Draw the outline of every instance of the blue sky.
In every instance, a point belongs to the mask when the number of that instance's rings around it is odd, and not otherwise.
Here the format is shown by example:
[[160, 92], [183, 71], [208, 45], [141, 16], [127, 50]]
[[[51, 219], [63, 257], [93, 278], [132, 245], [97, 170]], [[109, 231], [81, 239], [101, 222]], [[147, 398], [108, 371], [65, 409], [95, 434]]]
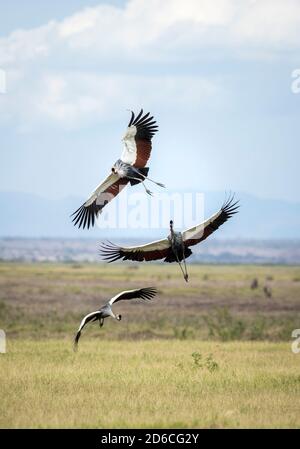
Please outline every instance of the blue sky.
[[0, 1], [0, 68], [6, 72], [6, 94], [0, 94], [0, 191], [14, 191], [34, 193], [50, 198], [73, 196], [85, 197], [103, 178], [121, 152], [121, 138], [128, 122], [129, 114], [126, 110], [143, 108], [156, 116], [160, 129], [155, 139], [151, 161], [151, 177], [162, 181], [172, 190], [224, 191], [231, 190], [248, 192], [259, 197], [300, 201], [299, 167], [300, 163], [300, 93], [292, 92], [292, 72], [300, 67], [300, 2], [296, 0], [217, 0], [213, 2], [206, 0], [164, 0], [138, 0], [105, 2], [72, 0], [47, 2], [12, 0], [8, 2]]

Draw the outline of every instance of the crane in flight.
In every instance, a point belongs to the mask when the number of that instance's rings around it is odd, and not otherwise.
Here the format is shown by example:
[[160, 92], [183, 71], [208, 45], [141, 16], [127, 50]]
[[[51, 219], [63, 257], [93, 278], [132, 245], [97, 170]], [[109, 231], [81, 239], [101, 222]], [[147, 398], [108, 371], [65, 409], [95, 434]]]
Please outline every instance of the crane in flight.
[[148, 287], [144, 288], [123, 291], [113, 297], [98, 310], [90, 313], [83, 318], [78, 329], [74, 339], [74, 350], [77, 351], [78, 344], [83, 328], [89, 323], [97, 321], [99, 322], [100, 327], [102, 327], [104, 323], [105, 318], [111, 317], [119, 321], [121, 320], [122, 316], [114, 313], [112, 310], [112, 306], [113, 304], [123, 300], [141, 299], [145, 301], [149, 301], [157, 294], [157, 290], [153, 287]]
[[188, 280], [188, 275], [186, 263], [186, 259], [193, 253], [190, 247], [198, 244], [206, 239], [238, 211], [239, 205], [239, 201], [235, 201], [233, 195], [225, 201], [220, 210], [204, 222], [182, 232], [174, 232], [174, 224], [172, 220], [170, 222], [170, 234], [166, 238], [138, 246], [122, 247], [114, 244], [110, 242], [101, 244], [100, 253], [104, 260], [111, 262], [117, 261], [118, 259], [136, 261], [140, 262], [145, 261], [150, 261], [164, 259], [164, 262], [177, 262], [179, 265], [186, 283]]
[[136, 117], [131, 110], [131, 118], [124, 136], [122, 139], [124, 146], [121, 156], [111, 168], [111, 172], [96, 188], [85, 202], [71, 215], [74, 225], [82, 228], [94, 226], [95, 220], [101, 212], [104, 207], [121, 192], [124, 187], [129, 183], [133, 185], [141, 183], [149, 195], [153, 193], [143, 184], [146, 180], [154, 183], [161, 187], [165, 187], [162, 183], [156, 182], [148, 177], [149, 167], [146, 166], [151, 154], [152, 146], [152, 138], [159, 128], [150, 113], [143, 114], [143, 108]]

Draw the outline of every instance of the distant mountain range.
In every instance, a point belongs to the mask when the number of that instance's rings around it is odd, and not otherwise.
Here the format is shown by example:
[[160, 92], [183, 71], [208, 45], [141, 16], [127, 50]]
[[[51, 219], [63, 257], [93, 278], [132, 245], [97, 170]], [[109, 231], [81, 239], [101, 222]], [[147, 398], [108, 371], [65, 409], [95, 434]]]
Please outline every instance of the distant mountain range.
[[[83, 199], [76, 197], [68, 197], [58, 200], [50, 200], [37, 195], [13, 192], [0, 192], [0, 208], [1, 212], [0, 231], [0, 237], [51, 238], [104, 238], [145, 237], [147, 241], [150, 238], [165, 235], [167, 229], [101, 229], [97, 227], [88, 231], [75, 228], [71, 222], [70, 214], [82, 204]], [[221, 230], [216, 233], [217, 239], [300, 239], [300, 203], [295, 203], [279, 200], [262, 199], [245, 193], [239, 193], [235, 196], [241, 200], [241, 206], [240, 213], [223, 226]], [[224, 198], [224, 194], [219, 192], [210, 192], [205, 194], [205, 216], [207, 217], [218, 210]]]

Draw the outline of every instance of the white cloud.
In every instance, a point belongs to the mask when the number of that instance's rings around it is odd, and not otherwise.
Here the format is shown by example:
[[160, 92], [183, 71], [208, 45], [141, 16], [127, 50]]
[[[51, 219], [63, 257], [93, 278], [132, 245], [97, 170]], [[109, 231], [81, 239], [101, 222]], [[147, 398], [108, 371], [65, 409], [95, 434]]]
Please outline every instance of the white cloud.
[[300, 47], [300, 2], [296, 0], [253, 0], [248, 2], [250, 6], [243, 10], [235, 24], [234, 29], [234, 35], [240, 40], [242, 45], [249, 44], [260, 46], [264, 48], [270, 48], [282, 50], [289, 50]]
[[94, 28], [97, 22], [97, 19], [99, 15], [99, 8], [87, 8], [87, 9], [71, 16], [67, 18], [59, 25], [58, 30], [60, 36], [64, 37], [68, 37], [82, 32]]
[[[147, 103], [147, 107], [163, 102], [171, 107], [197, 106], [206, 98], [220, 95], [220, 84], [212, 79], [206, 80], [195, 75], [187, 76], [184, 70], [186, 62], [198, 62], [214, 54], [214, 50], [228, 52], [237, 58], [246, 55], [258, 55], [271, 56], [284, 50], [295, 51], [300, 49], [300, 2], [296, 0], [202, 0], [129, 0], [123, 8], [102, 4], [96, 7], [85, 9], [59, 22], [52, 21], [33, 30], [17, 30], [7, 37], [0, 39], [0, 67], [6, 69], [9, 91], [0, 105], [0, 118], [14, 118], [24, 125], [32, 126], [36, 123], [49, 121], [71, 127], [80, 123], [90, 123], [100, 118], [109, 117], [115, 109]], [[159, 65], [174, 64], [182, 70], [184, 74], [176, 73], [170, 66], [169, 73], [160, 74]]]
[[[13, 95], [6, 96], [3, 103], [6, 114], [2, 116], [2, 120], [14, 119], [19, 125], [19, 129], [26, 131], [37, 125], [61, 125], [67, 128], [71, 128], [109, 120], [118, 112], [124, 114], [125, 109], [129, 107], [138, 109], [142, 106], [152, 109], [156, 109], [158, 104], [166, 105], [160, 109], [171, 110], [175, 108], [186, 108], [188, 104], [190, 110], [201, 102], [204, 103], [220, 93], [220, 89], [217, 84], [200, 77], [186, 76], [143, 76], [114, 74], [110, 75], [99, 75], [82, 72], [63, 71], [43, 74], [40, 79], [34, 81], [34, 85], [24, 76], [14, 76], [16, 83], [16, 90]], [[26, 86], [23, 91], [20, 86]]]
[[17, 30], [10, 34], [8, 37], [0, 39], [0, 65], [8, 66], [15, 65], [21, 65], [27, 62], [27, 63], [48, 55], [49, 49], [55, 44], [57, 32], [57, 24], [54, 22], [49, 22], [48, 24], [31, 30]]
[[187, 0], [183, 2], [179, 0], [129, 0], [123, 8], [102, 4], [92, 8], [87, 8], [59, 22], [52, 21], [40, 27], [28, 31], [18, 30], [7, 37], [0, 39], [0, 65], [11, 64], [19, 64], [52, 55], [53, 58], [56, 52], [66, 53], [67, 58], [76, 57], [76, 52], [82, 50], [91, 52], [91, 57], [100, 57], [103, 63], [115, 56], [123, 58], [125, 54], [130, 60], [138, 60], [142, 56], [160, 60], [161, 56], [171, 56], [174, 51], [177, 59], [184, 58], [185, 49], [196, 61], [199, 56], [196, 51], [191, 54], [190, 47], [196, 50], [213, 46], [235, 49], [250, 46], [268, 48], [271, 52], [283, 48], [288, 49], [300, 46], [300, 2], [296, 0], [213, 0]]

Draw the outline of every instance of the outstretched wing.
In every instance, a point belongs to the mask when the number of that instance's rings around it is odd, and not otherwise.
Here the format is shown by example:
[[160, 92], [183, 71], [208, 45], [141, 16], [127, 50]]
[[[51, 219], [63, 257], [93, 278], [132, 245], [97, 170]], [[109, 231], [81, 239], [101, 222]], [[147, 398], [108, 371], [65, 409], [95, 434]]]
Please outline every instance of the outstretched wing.
[[124, 247], [117, 246], [110, 242], [102, 244], [100, 248], [100, 254], [103, 258], [105, 260], [109, 262], [113, 262], [119, 259], [125, 260], [140, 261], [149, 261], [161, 259], [166, 258], [170, 254], [171, 248], [170, 243], [168, 239], [163, 239], [146, 244], [138, 246]]
[[111, 173], [94, 191], [86, 202], [71, 215], [75, 217], [72, 220], [75, 226], [78, 225], [78, 228], [83, 227], [83, 230], [86, 226], [89, 229], [90, 226], [94, 226], [96, 218], [105, 206], [108, 203], [119, 194], [120, 191], [125, 187], [128, 182], [128, 178], [120, 178], [116, 173]]
[[134, 112], [131, 112], [131, 118], [125, 135], [123, 139], [125, 145], [120, 159], [124, 162], [139, 168], [145, 167], [150, 156], [152, 145], [151, 141], [158, 128], [155, 121], [152, 116], [149, 117], [150, 113], [143, 115], [143, 108], [136, 118]]
[[144, 288], [125, 291], [122, 292], [110, 299], [109, 303], [107, 304], [111, 305], [122, 300], [140, 299], [145, 300], [151, 300], [157, 293], [157, 289], [153, 287], [147, 287], [149, 288]]
[[99, 318], [99, 311], [97, 311], [89, 314], [84, 317], [81, 322], [77, 332], [74, 338], [74, 350], [76, 350], [78, 345], [78, 344], [81, 334], [82, 329], [84, 328], [87, 323], [95, 321]]
[[182, 234], [185, 245], [187, 247], [195, 245], [204, 240], [210, 235], [214, 232], [231, 217], [238, 212], [239, 205], [239, 201], [235, 201], [233, 196], [226, 201], [218, 212], [204, 222], [192, 228], [185, 230]]

